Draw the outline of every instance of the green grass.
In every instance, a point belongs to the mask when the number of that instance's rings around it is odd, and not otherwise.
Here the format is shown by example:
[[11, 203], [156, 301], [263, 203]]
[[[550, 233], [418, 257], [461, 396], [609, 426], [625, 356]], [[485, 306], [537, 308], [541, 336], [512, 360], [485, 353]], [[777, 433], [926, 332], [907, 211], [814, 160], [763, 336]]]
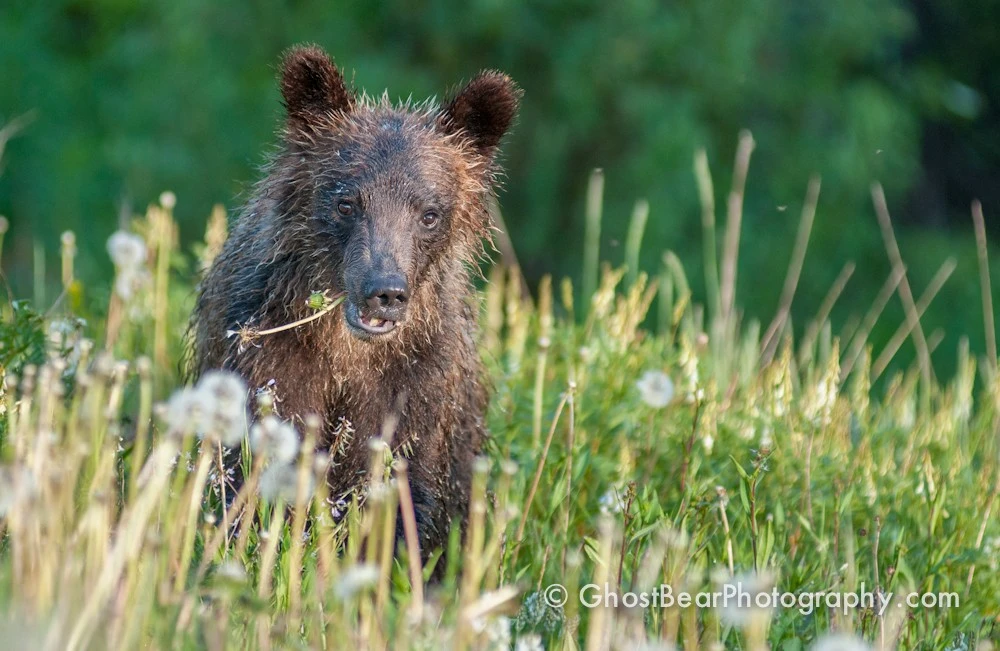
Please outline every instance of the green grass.
[[[866, 331], [840, 342], [823, 314], [797, 343], [785, 318], [775, 322], [771, 345], [763, 346], [761, 324], [743, 323], [730, 301], [736, 280], [714, 268], [705, 272], [712, 302], [707, 310], [694, 301], [676, 257], [667, 253], [660, 277], [588, 266], [596, 290], [581, 303], [568, 283], [542, 282], [535, 300], [522, 295], [518, 270], [495, 267], [483, 293], [482, 352], [494, 380], [488, 452], [476, 470], [469, 529], [464, 541], [455, 536], [443, 580], [427, 584], [415, 578], [430, 573], [402, 549], [393, 555], [397, 503], [408, 513], [405, 467], [375, 445], [366, 507], [339, 505], [345, 516], [335, 521], [321, 480], [325, 459], [309, 452], [310, 431], [283, 490], [259, 495], [254, 486], [267, 473], [258, 454], [245, 488], [226, 512], [211, 431], [202, 443], [157, 406], [175, 392], [195, 269], [209, 262], [225, 233], [217, 211], [205, 244], [192, 256], [177, 252], [169, 198], [132, 224], [150, 251], [135, 280], [142, 289], [126, 301], [106, 287], [84, 287], [72, 277], [72, 243], [64, 238], [63, 296], [42, 316], [23, 303], [5, 307], [0, 359], [7, 373], [0, 458], [0, 647], [5, 648], [519, 648], [673, 648], [800, 649], [834, 631], [853, 634], [873, 647], [983, 649], [1000, 639], [1000, 521], [1000, 389], [995, 360], [974, 360], [963, 343], [955, 378], [938, 378], [918, 364], [885, 380], [885, 389], [872, 390], [872, 360], [882, 353], [865, 345]], [[737, 579], [747, 589], [795, 593], [880, 591], [897, 595], [883, 614], [867, 608], [727, 612], [717, 607], [590, 608], [577, 598], [582, 585], [597, 584], [612, 592], [641, 592], [666, 584], [672, 594], [720, 591]], [[909, 608], [897, 601], [907, 592], [956, 595], [954, 607]], [[650, 372], [664, 372], [673, 382], [670, 404], [658, 408], [648, 386]], [[545, 589], [558, 582], [570, 595], [563, 608], [545, 605]], [[658, 297], [658, 335], [641, 328], [654, 297]], [[599, 193], [595, 188], [588, 224], [599, 229]], [[636, 259], [643, 227], [636, 225], [629, 259]], [[853, 341], [861, 355], [841, 377]], [[85, 306], [104, 296], [108, 308], [88, 312]], [[704, 223], [714, 243], [715, 218], [706, 212]], [[712, 192], [706, 169], [698, 169], [703, 191]]]

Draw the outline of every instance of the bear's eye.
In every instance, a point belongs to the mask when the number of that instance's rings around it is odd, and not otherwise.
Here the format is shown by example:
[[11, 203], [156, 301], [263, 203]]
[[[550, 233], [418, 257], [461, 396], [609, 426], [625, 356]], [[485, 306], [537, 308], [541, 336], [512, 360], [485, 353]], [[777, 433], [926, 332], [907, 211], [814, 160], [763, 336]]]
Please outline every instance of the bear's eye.
[[353, 203], [347, 200], [342, 200], [337, 203], [336, 211], [340, 216], [348, 217], [354, 214], [355, 207]]
[[434, 228], [438, 223], [440, 218], [438, 213], [433, 210], [427, 210], [421, 217], [421, 223], [424, 227], [429, 228]]

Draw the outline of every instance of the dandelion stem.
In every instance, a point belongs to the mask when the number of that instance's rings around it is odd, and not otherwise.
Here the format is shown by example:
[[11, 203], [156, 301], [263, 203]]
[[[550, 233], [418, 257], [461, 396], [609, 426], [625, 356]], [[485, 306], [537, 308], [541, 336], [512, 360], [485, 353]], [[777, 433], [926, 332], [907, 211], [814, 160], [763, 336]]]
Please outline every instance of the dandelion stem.
[[540, 441], [542, 422], [542, 415], [544, 400], [544, 384], [548, 352], [550, 345], [550, 335], [552, 322], [551, 311], [552, 304], [551, 283], [551, 276], [546, 275], [539, 284], [539, 337], [533, 402], [532, 437], [532, 446], [536, 448]]
[[149, 428], [152, 411], [152, 385], [150, 360], [146, 358], [140, 358], [137, 363], [137, 369], [139, 377], [140, 391], [140, 409], [131, 453], [132, 461], [131, 466], [132, 470], [129, 485], [129, 493], [130, 499], [134, 499], [138, 488], [138, 477], [146, 456]]
[[203, 443], [193, 481], [189, 485], [189, 493], [188, 508], [184, 525], [184, 535], [180, 551], [181, 553], [174, 584], [174, 589], [179, 595], [184, 589], [189, 573], [197, 529], [197, 523], [204, 492], [204, 485], [213, 462], [214, 447], [207, 443]]
[[515, 539], [517, 546], [511, 566], [515, 566], [523, 539], [523, 535], [529, 513], [538, 487], [548, 454], [561, 414], [569, 399], [571, 388], [563, 396], [558, 406], [543, 449], [542, 454], [527, 497]]
[[288, 596], [292, 627], [298, 629], [301, 613], [301, 572], [296, 569], [302, 567], [307, 512], [309, 504], [309, 495], [313, 458], [319, 424], [313, 417], [306, 424], [305, 434], [300, 450], [297, 469], [295, 502], [292, 520], [289, 562], [290, 570], [288, 584]]
[[412, 622], [419, 622], [422, 616], [423, 608], [423, 582], [421, 568], [421, 557], [413, 502], [408, 479], [407, 464], [404, 459], [400, 459], [395, 462], [400, 508], [407, 551], [412, 597], [410, 607], [410, 616]]
[[261, 337], [270, 335], [289, 330], [306, 324], [316, 320], [329, 313], [343, 302], [346, 294], [342, 292], [331, 300], [329, 304], [313, 314], [293, 322], [272, 328], [263, 330], [258, 330], [245, 325], [237, 331], [227, 331], [226, 336], [231, 337], [237, 334], [240, 338], [242, 343], [251, 343]]
[[[279, 498], [273, 506], [270, 513], [270, 521], [267, 531], [267, 537], [260, 559], [260, 574], [257, 593], [259, 598], [264, 599], [270, 597], [273, 571], [276, 564], [278, 552], [278, 545], [281, 538], [281, 529], [284, 524], [284, 518], [285, 506], [283, 501]], [[266, 615], [262, 614], [258, 616], [258, 641], [261, 649], [270, 649], [269, 635], [270, 631]]]

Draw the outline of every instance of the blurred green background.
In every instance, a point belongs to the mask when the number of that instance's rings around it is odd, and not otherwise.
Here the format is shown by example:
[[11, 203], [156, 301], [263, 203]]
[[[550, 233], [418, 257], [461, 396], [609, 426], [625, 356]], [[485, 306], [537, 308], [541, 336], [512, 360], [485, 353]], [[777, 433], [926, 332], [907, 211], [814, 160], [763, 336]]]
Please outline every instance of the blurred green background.
[[[700, 216], [692, 160], [697, 147], [706, 147], [715, 181], [720, 231], [739, 129], [748, 128], [757, 140], [748, 180], [737, 298], [749, 315], [768, 321], [775, 312], [809, 176], [818, 172], [824, 181], [815, 225], [793, 312], [796, 328], [804, 327], [847, 260], [858, 267], [834, 313], [835, 324], [865, 312], [890, 270], [868, 193], [873, 179], [884, 184], [916, 295], [949, 255], [960, 264], [924, 320], [926, 333], [942, 327], [947, 337], [933, 357], [940, 370], [951, 368], [959, 336], [967, 334], [976, 353], [985, 350], [969, 201], [982, 198], [992, 242], [1000, 236], [994, 216], [1000, 211], [1000, 74], [1000, 0], [841, 0], [538, 1], [246, 2], [83, 0], [6, 0], [0, 14], [0, 125], [24, 115], [26, 125], [7, 144], [0, 166], [0, 211], [12, 222], [3, 257], [4, 271], [16, 295], [30, 296], [35, 245], [45, 250], [51, 285], [56, 288], [59, 233], [69, 228], [79, 235], [79, 275], [91, 282], [111, 273], [103, 245], [125, 212], [140, 211], [166, 188], [175, 191], [183, 241], [199, 239], [213, 203], [236, 206], [257, 177], [281, 114], [274, 76], [279, 54], [291, 44], [308, 41], [323, 44], [360, 88], [401, 97], [441, 96], [483, 67], [500, 68], [511, 74], [525, 90], [522, 112], [503, 154], [508, 173], [501, 199], [511, 238], [530, 281], [545, 273], [579, 277], [583, 247], [583, 204], [589, 169], [601, 167], [607, 171], [601, 257], [620, 263], [631, 206], [642, 197], [652, 206], [642, 253], [643, 267], [656, 272], [665, 248], [681, 255], [699, 301], [703, 301]], [[872, 337], [883, 343], [905, 317], [895, 297]], [[899, 363], [914, 355], [908, 342]]]

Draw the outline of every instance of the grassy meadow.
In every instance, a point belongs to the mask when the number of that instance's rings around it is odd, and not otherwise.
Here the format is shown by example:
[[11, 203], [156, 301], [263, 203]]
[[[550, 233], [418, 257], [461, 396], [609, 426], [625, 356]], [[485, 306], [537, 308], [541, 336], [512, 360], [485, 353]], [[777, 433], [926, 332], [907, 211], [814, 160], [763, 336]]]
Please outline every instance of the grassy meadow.
[[[219, 442], [247, 434], [239, 383], [221, 376], [181, 389], [185, 330], [199, 270], [210, 264], [226, 235], [225, 211], [216, 208], [196, 249], [179, 251], [171, 193], [108, 241], [117, 276], [109, 286], [84, 286], [74, 276], [74, 257], [104, 253], [76, 250], [74, 234], [62, 235], [62, 294], [42, 305], [7, 296], [0, 328], [0, 360], [5, 372], [0, 450], [0, 649], [312, 649], [316, 648], [519, 649], [992, 649], [1000, 638], [1000, 392], [984, 236], [969, 256], [981, 255], [987, 356], [977, 360], [968, 346], [984, 332], [965, 333], [955, 377], [939, 377], [929, 360], [942, 334], [924, 331], [919, 321], [955, 265], [946, 263], [929, 287], [910, 287], [879, 187], [872, 194], [894, 270], [874, 305], [857, 305], [857, 319], [844, 325], [829, 322], [834, 303], [851, 300], [849, 260], [815, 319], [793, 327], [789, 315], [815, 215], [819, 180], [807, 188], [780, 309], [770, 323], [745, 322], [737, 301], [739, 284], [783, 280], [737, 278], [743, 185], [751, 142], [745, 137], [731, 190], [715, 190], [703, 155], [694, 162], [703, 209], [706, 269], [685, 270], [669, 250], [654, 275], [636, 272], [648, 207], [637, 203], [626, 245], [626, 268], [601, 266], [598, 255], [604, 177], [595, 172], [588, 191], [583, 286], [548, 278], [528, 294], [516, 266], [497, 264], [483, 274], [481, 351], [493, 379], [489, 446], [476, 471], [468, 534], [425, 568], [394, 537], [397, 513], [412, 532], [407, 470], [381, 439], [372, 442], [372, 468], [365, 506], [331, 501], [322, 479], [331, 460], [313, 451], [314, 422], [294, 437], [272, 418], [266, 394], [252, 405], [269, 425], [249, 432], [248, 480], [236, 495], [226, 495]], [[754, 594], [793, 593], [795, 606], [735, 608], [717, 603], [626, 605], [624, 593], [711, 594], [736, 587]], [[907, 317], [886, 349], [872, 349], [867, 338], [889, 301], [902, 301]], [[318, 318], [341, 318], [319, 288], [313, 288]], [[898, 348], [913, 345], [918, 361], [902, 369], [893, 363]], [[594, 591], [623, 596], [618, 607], [593, 606]], [[687, 275], [704, 274], [707, 296], [691, 296]], [[843, 604], [865, 590], [877, 596], [875, 606]], [[249, 345], [267, 346], [267, 333], [243, 333]], [[437, 562], [445, 565], [441, 581], [425, 582]], [[910, 592], [935, 605], [906, 604]]]

